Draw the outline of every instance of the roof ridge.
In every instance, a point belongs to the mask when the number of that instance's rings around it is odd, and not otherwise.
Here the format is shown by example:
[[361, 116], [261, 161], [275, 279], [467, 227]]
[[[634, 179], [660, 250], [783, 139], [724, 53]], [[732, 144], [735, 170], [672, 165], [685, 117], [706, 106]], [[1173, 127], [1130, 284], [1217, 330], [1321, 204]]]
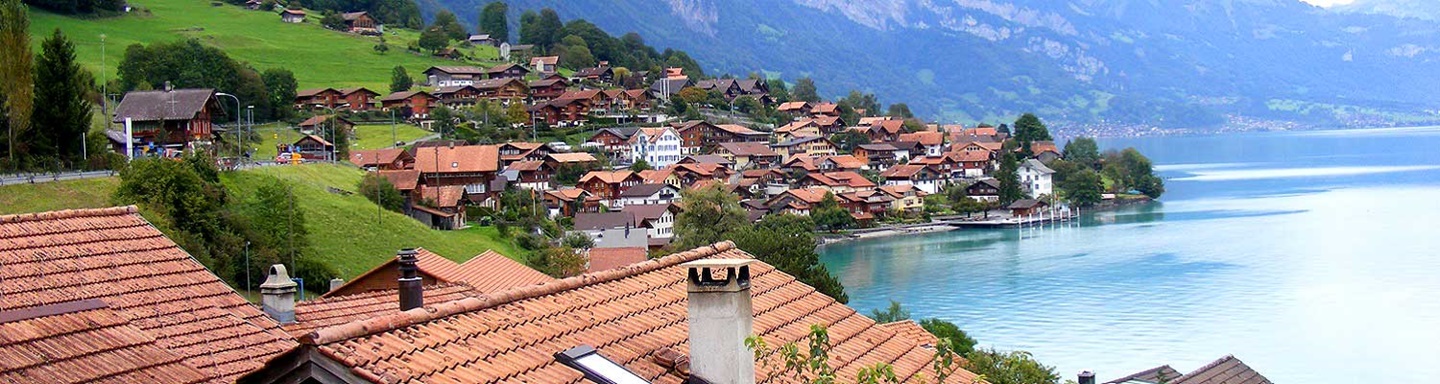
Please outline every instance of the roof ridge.
[[1239, 360], [1232, 354], [1228, 354], [1190, 372], [1181, 376], [1181, 378], [1177, 378], [1177, 380], [1183, 380], [1184, 378], [1192, 376], [1210, 369], [1215, 368], [1224, 363], [1231, 360]]
[[138, 213], [138, 208], [134, 205], [128, 205], [126, 206], [120, 206], [104, 208], [78, 209], [4, 215], [0, 215], [0, 223], [13, 223], [86, 217], [115, 216]]
[[319, 329], [299, 338], [302, 344], [317, 345], [331, 343], [380, 333], [458, 314], [484, 309], [520, 300], [534, 298], [650, 272], [735, 249], [734, 243], [729, 240], [623, 267], [584, 274], [559, 280], [555, 282], [508, 289], [503, 291], [409, 310], [394, 314]]

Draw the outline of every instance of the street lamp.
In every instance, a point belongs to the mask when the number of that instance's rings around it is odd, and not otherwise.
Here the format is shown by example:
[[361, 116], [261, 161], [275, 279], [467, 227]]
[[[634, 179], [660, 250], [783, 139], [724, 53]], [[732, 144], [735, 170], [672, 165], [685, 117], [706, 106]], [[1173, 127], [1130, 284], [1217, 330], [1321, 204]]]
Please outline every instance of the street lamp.
[[224, 96], [232, 98], [235, 102], [236, 106], [236, 123], [235, 128], [237, 132], [237, 143], [236, 141], [237, 154], [236, 158], [241, 157], [239, 153], [240, 149], [240, 132], [239, 132], [241, 121], [241, 103], [236, 95], [221, 92], [217, 92], [216, 96]]
[[[247, 105], [247, 133], [253, 133], [253, 115], [254, 105]], [[248, 153], [245, 153], [242, 148], [242, 155], [248, 159]], [[241, 141], [244, 142], [243, 138]]]

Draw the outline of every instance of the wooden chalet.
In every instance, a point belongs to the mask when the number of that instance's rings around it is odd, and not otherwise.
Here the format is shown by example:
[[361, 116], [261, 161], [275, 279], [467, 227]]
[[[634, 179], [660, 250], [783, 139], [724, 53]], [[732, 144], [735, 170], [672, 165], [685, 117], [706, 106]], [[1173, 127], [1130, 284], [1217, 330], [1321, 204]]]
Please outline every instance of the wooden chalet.
[[366, 88], [361, 87], [357, 88], [350, 88], [338, 90], [344, 103], [342, 106], [352, 111], [366, 111], [374, 109], [374, 100], [380, 96], [378, 92], [372, 91]]
[[297, 91], [294, 105], [296, 109], [317, 109], [334, 108], [338, 107], [345, 98], [340, 91], [332, 88], [319, 88], [317, 89], [308, 89]]
[[383, 110], [395, 110], [399, 116], [418, 118], [426, 118], [431, 107], [440, 100], [439, 98], [427, 92], [426, 91], [408, 91], [396, 92], [381, 98], [380, 100]]
[[370, 35], [379, 35], [378, 29], [379, 23], [366, 12], [348, 12], [341, 15], [344, 22], [349, 32], [354, 33]]
[[[124, 125], [128, 121], [132, 127], [132, 146], [136, 153], [158, 153], [161, 148], [182, 149], [197, 143], [207, 143], [211, 140], [214, 115], [223, 113], [213, 89], [170, 89], [149, 91], [135, 91], [127, 93], [116, 108], [112, 122]], [[123, 151], [125, 139], [123, 129], [116, 134], [106, 134], [119, 140], [114, 145]]]
[[412, 168], [415, 160], [414, 157], [410, 152], [403, 148], [386, 148], [388, 149], [366, 150], [350, 150], [349, 162], [361, 168], [369, 170], [403, 170]]
[[487, 79], [496, 79], [511, 78], [522, 79], [531, 72], [530, 70], [518, 64], [512, 63], [506, 63], [485, 69], [485, 75]]
[[565, 92], [569, 85], [568, 80], [558, 76], [555, 76], [528, 82], [531, 97], [536, 101], [549, 101], [560, 97]]

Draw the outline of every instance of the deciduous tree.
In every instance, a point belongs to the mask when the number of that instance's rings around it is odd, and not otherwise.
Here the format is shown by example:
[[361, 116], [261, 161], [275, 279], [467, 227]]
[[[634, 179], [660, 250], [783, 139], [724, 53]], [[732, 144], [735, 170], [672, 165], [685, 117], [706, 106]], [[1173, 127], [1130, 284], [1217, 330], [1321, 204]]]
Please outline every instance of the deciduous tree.
[[12, 166], [16, 161], [16, 154], [23, 149], [17, 138], [29, 128], [33, 107], [33, 79], [34, 75], [29, 30], [28, 8], [19, 0], [0, 0], [0, 117], [5, 120], [0, 123], [5, 126], [7, 141], [6, 150]]
[[1093, 138], [1083, 137], [1078, 137], [1068, 142], [1064, 147], [1063, 152], [1063, 156], [1066, 160], [1094, 170], [1097, 169], [1100, 164], [1101, 157], [1097, 143]]
[[276, 112], [275, 117], [280, 118], [289, 117], [291, 109], [282, 106], [288, 106], [295, 100], [297, 92], [298, 84], [293, 74], [290, 70], [282, 68], [273, 68], [265, 70], [261, 76], [267, 91], [271, 105], [276, 107]]
[[812, 78], [805, 77], [797, 80], [794, 88], [790, 92], [791, 99], [800, 101], [815, 102], [819, 102], [820, 100], [816, 86]]
[[431, 27], [421, 33], [417, 43], [419, 47], [433, 53], [435, 53], [447, 47], [449, 42], [449, 38], [446, 33], [441, 28]]
[[510, 33], [509, 32], [506, 14], [508, 10], [507, 4], [501, 1], [493, 1], [485, 6], [482, 10], [478, 25], [479, 32], [483, 34], [489, 34], [494, 41], [504, 42], [509, 40]]

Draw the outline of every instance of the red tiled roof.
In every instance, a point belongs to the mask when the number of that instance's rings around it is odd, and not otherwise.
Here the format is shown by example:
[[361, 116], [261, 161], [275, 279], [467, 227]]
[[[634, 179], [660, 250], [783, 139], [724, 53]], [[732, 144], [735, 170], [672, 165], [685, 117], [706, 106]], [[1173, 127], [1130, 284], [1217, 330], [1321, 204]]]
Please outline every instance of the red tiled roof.
[[779, 156], [774, 150], [770, 148], [768, 143], [764, 142], [732, 142], [728, 143], [720, 143], [719, 146], [732, 154], [736, 156]]
[[566, 188], [557, 190], [547, 191], [546, 193], [557, 197], [566, 201], [572, 201], [577, 199], [584, 195], [587, 191], [577, 188]]
[[658, 170], [644, 170], [639, 172], [638, 175], [643, 179], [644, 183], [651, 184], [664, 184], [666, 179], [675, 173], [673, 168], [668, 169]]
[[919, 173], [927, 167], [926, 165], [916, 164], [902, 164], [900, 165], [895, 165], [881, 173], [881, 176], [888, 178], [894, 177], [909, 178]]
[[385, 177], [398, 191], [410, 191], [418, 188], [419, 175], [419, 171], [411, 169], [405, 170], [384, 170], [376, 172], [382, 177]]
[[438, 187], [424, 186], [419, 186], [421, 198], [434, 204], [434, 208], [444, 208], [457, 207], [465, 194], [465, 190], [463, 186], [442, 186]]
[[852, 155], [839, 155], [835, 156], [829, 156], [824, 158], [823, 160], [827, 160], [835, 163], [838, 168], [845, 169], [859, 169], [865, 167], [867, 163]]
[[790, 102], [786, 102], [781, 104], [776, 110], [784, 112], [787, 111], [798, 111], [805, 107], [808, 103], [804, 101], [792, 101]]
[[888, 329], [894, 332], [898, 335], [909, 338], [918, 344], [923, 345], [934, 345], [938, 344], [939, 339], [934, 335], [925, 330], [917, 323], [912, 320], [903, 320], [894, 322], [881, 324], [877, 324], [877, 326]]
[[388, 149], [366, 150], [352, 150], [350, 153], [350, 160], [352, 164], [362, 167], [384, 165], [394, 163], [398, 158], [407, 153], [404, 148], [386, 148]]
[[591, 248], [587, 253], [589, 260], [588, 272], [595, 272], [617, 268], [645, 261], [648, 258], [647, 249], [642, 247], [625, 247], [623, 248]]
[[814, 105], [811, 113], [818, 114], [824, 114], [837, 113], [838, 104], [829, 102], [824, 102]]
[[636, 174], [634, 172], [627, 170], [623, 170], [621, 171], [592, 171], [584, 175], [579, 181], [581, 183], [585, 183], [592, 179], [598, 179], [602, 182], [608, 184], [618, 184], [631, 177]]
[[[430, 276], [443, 283], [463, 283], [481, 293], [492, 293], [511, 288], [552, 281], [553, 279], [491, 250], [476, 256], [462, 264], [457, 263], [420, 247], [416, 255], [416, 265], [419, 272]], [[386, 262], [364, 273], [347, 283], [346, 286], [360, 282], [372, 276], [384, 276], [383, 271], [392, 271], [398, 268], [396, 258], [392, 258]], [[346, 292], [343, 286], [330, 292]], [[330, 297], [327, 292], [323, 297]]]
[[[751, 255], [737, 249], [729, 242], [722, 243], [618, 268], [560, 280], [552, 284], [525, 287], [478, 297], [473, 297], [318, 330], [301, 338], [303, 343], [357, 375], [379, 381], [472, 382], [528, 381], [533, 382], [580, 382], [581, 373], [556, 362], [551, 353], [581, 344], [593, 345], [610, 358], [651, 382], [676, 383], [686, 380], [683, 374], [673, 373], [658, 360], [672, 360], [688, 352], [687, 295], [683, 263], [701, 259], [753, 259]], [[919, 373], [928, 373], [935, 352], [887, 326], [883, 326], [763, 262], [751, 263], [755, 332], [773, 345], [804, 341], [812, 324], [826, 324], [832, 341], [829, 356], [841, 382], [853, 379], [860, 368], [879, 362], [891, 363], [900, 381], [913, 381]], [[756, 364], [756, 382], [791, 383], [777, 353]], [[959, 369], [951, 378], [951, 382], [971, 382], [977, 376]]]
[[[0, 271], [1, 311], [21, 310], [79, 300], [99, 299], [159, 348], [179, 356], [183, 364], [201, 372], [206, 380], [232, 381], [239, 375], [260, 367], [264, 361], [296, 345], [276, 324], [140, 216], [134, 207], [122, 207], [0, 216]], [[52, 357], [85, 355], [91, 346], [83, 342], [66, 342], [61, 349], [48, 351]], [[0, 364], [0, 371], [10, 372], [19, 365]], [[3, 360], [19, 358], [8, 349]], [[146, 373], [137, 371], [137, 380], [147, 374], [159, 376], [165, 373]], [[38, 330], [47, 335], [60, 335], [53, 330]], [[1, 339], [13, 334], [0, 331]], [[118, 361], [114, 364], [135, 364]]]
[[[372, 291], [363, 293], [322, 298], [297, 302], [295, 308], [295, 323], [283, 325], [284, 330], [295, 337], [299, 337], [319, 329], [388, 314], [400, 312], [398, 302], [398, 289]], [[462, 283], [441, 283], [423, 288], [423, 303], [436, 304], [479, 295], [480, 293], [471, 287]]]
[[467, 173], [494, 172], [499, 170], [499, 155], [498, 146], [490, 145], [471, 145], [454, 147], [440, 146], [415, 149], [415, 163], [414, 168], [424, 173], [436, 173], [438, 168], [439, 173]]
[[904, 131], [903, 130], [904, 120], [884, 120], [876, 123], [873, 127], [880, 129], [889, 134], [898, 134]]
[[517, 161], [510, 164], [505, 170], [512, 170], [525, 172], [526, 171], [535, 171], [540, 170], [545, 163], [542, 161]]
[[33, 307], [25, 310], [0, 312], [0, 350], [6, 351], [0, 361], [0, 383], [79, 383], [102, 382], [127, 383], [157, 382], [174, 383], [197, 383], [205, 381], [209, 376], [182, 362], [180, 355], [157, 344], [153, 336], [133, 325], [126, 317], [99, 300], [85, 300]]
[[942, 145], [944, 141], [944, 135], [939, 132], [928, 131], [924, 132], [905, 133], [899, 135], [897, 141], [908, 142], [917, 142], [924, 146]]

